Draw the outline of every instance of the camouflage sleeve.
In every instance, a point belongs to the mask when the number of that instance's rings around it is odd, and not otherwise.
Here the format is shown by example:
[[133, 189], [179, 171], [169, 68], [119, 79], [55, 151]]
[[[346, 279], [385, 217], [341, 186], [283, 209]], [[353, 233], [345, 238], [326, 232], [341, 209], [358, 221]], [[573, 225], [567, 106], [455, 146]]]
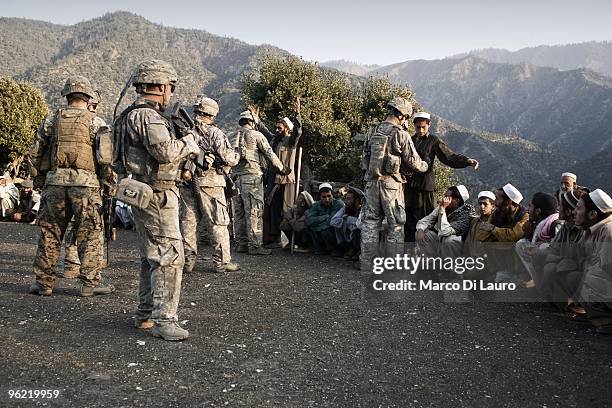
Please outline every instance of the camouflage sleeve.
[[142, 142], [149, 153], [154, 159], [163, 164], [176, 162], [192, 153], [189, 143], [182, 139], [173, 139], [167, 126], [167, 121], [155, 111], [151, 109], [136, 109], [130, 113], [130, 121], [133, 128], [142, 138]]
[[428, 170], [428, 165], [425, 161], [421, 159], [415, 148], [410, 135], [405, 131], [399, 130], [391, 140], [393, 152], [401, 154], [402, 160], [402, 167], [407, 167], [411, 170], [416, 172], [423, 173]]
[[28, 160], [35, 170], [39, 173], [41, 172], [41, 166], [46, 149], [49, 148], [50, 143], [49, 136], [53, 131], [53, 114], [49, 114], [41, 124], [37, 130], [36, 135], [30, 148], [28, 154]]
[[257, 136], [257, 145], [259, 150], [264, 156], [271, 165], [279, 171], [283, 170], [284, 166], [283, 164], [274, 152], [263, 134], [259, 133]]
[[367, 171], [369, 166], [370, 152], [370, 138], [371, 130], [369, 130], [366, 134], [363, 146], [361, 162], [361, 169], [365, 171]]
[[213, 148], [217, 156], [223, 161], [223, 165], [232, 167], [238, 164], [240, 158], [238, 154], [234, 149], [230, 143], [228, 138], [221, 129], [215, 129], [215, 135], [213, 143]]

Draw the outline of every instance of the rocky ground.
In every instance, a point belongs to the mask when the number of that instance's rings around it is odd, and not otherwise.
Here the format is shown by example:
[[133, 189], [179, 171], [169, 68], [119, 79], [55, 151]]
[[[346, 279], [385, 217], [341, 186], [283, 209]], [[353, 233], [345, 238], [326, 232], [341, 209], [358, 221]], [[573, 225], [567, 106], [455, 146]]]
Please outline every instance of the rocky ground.
[[[235, 256], [244, 271], [232, 274], [206, 274], [207, 262], [203, 261], [195, 273], [184, 277], [179, 317], [192, 336], [183, 343], [163, 342], [133, 328], [131, 315], [136, 306], [138, 264], [134, 232], [119, 231], [111, 250], [112, 263], [104, 275], [118, 288], [113, 295], [94, 298], [79, 298], [77, 282], [61, 279], [52, 297], [28, 295], [37, 231], [35, 226], [0, 223], [0, 406], [58, 406], [67, 407], [212, 406], [445, 407], [605, 407], [612, 402], [612, 338], [597, 335], [591, 327], [573, 323], [543, 303], [497, 303], [478, 296], [468, 303], [451, 302], [441, 293], [426, 292], [385, 295], [367, 289], [367, 280], [341, 260], [302, 254], [293, 256], [278, 249], [272, 257]], [[10, 400], [9, 390], [55, 389], [60, 391], [58, 399]]]

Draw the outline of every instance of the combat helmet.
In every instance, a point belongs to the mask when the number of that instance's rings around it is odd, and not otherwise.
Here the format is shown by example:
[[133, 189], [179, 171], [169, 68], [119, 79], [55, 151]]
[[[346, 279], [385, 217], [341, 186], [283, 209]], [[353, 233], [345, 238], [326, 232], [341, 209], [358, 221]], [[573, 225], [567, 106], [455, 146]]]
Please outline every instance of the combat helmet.
[[196, 102], [193, 107], [194, 107], [194, 112], [209, 115], [214, 117], [218, 114], [219, 110], [219, 106], [217, 102], [213, 99], [205, 96], [206, 95], [198, 95]]
[[132, 83], [135, 87], [141, 84], [156, 84], [165, 85], [177, 83], [178, 77], [177, 72], [171, 64], [161, 60], [149, 60], [143, 62], [136, 67], [132, 79]]
[[61, 92], [61, 96], [65, 97], [70, 94], [76, 93], [80, 93], [85, 95], [91, 98], [95, 98], [95, 92], [90, 81], [86, 77], [75, 75], [77, 76], [72, 76], [67, 79]]
[[251, 111], [247, 110], [242, 112], [239, 117], [239, 124], [244, 118], [253, 122], [257, 122], [254, 116]]
[[402, 97], [395, 97], [388, 102], [387, 106], [391, 107], [397, 110], [403, 115], [408, 117], [412, 115], [413, 111], [412, 104], [406, 99]]

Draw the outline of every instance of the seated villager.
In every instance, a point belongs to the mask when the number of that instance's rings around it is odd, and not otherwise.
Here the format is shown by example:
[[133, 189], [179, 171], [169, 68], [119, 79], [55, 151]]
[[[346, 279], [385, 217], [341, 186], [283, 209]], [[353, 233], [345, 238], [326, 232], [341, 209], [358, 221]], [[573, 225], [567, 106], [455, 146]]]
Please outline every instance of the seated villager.
[[609, 195], [600, 189], [596, 190], [582, 197], [579, 201], [575, 211], [575, 224], [583, 227], [585, 231], [580, 250], [581, 254], [579, 266], [583, 274], [582, 283], [578, 293], [578, 302], [586, 310], [586, 316], [592, 324], [596, 326], [598, 333], [612, 335], [612, 200]]
[[[481, 191], [478, 195], [478, 214], [471, 216], [469, 230], [464, 242], [463, 253], [465, 256], [473, 258], [482, 257], [486, 254], [485, 244], [475, 238], [480, 225], [488, 221], [495, 207], [495, 194], [491, 191]], [[490, 278], [487, 267], [482, 270], [473, 269], [464, 273], [464, 279], [486, 279]]]
[[582, 275], [578, 269], [578, 245], [583, 235], [583, 228], [575, 224], [574, 211], [582, 195], [588, 194], [588, 190], [581, 187], [563, 193], [559, 205], [559, 220], [563, 220], [564, 222], [547, 247], [536, 250], [532, 255], [533, 268], [534, 272], [533, 279], [538, 290], [545, 299], [552, 302], [563, 311], [567, 310], [568, 306], [572, 306], [570, 299], [574, 299], [581, 280]]
[[313, 205], [314, 200], [311, 194], [306, 191], [302, 191], [298, 196], [295, 204], [284, 212], [284, 217], [281, 223], [280, 228], [289, 239], [294, 239], [283, 249], [291, 249], [291, 245], [294, 245], [294, 251], [305, 253], [310, 252], [311, 243], [309, 236], [305, 233], [306, 214], [307, 210]]
[[416, 226], [415, 240], [420, 252], [427, 256], [434, 257], [438, 256], [443, 257], [456, 257], [461, 255], [463, 246], [463, 238], [468, 234], [471, 216], [475, 215], [473, 206], [464, 202], [470, 197], [467, 188], [462, 185], [450, 187], [446, 192], [442, 200], [439, 204], [430, 214], [419, 220]]
[[0, 203], [1, 211], [0, 216], [1, 219], [10, 218], [11, 214], [15, 211], [19, 203], [19, 192], [16, 186], [9, 180], [8, 176], [0, 176]]
[[488, 221], [480, 224], [475, 238], [482, 242], [492, 242], [507, 243], [488, 247], [488, 266], [492, 272], [496, 273], [496, 282], [512, 281], [517, 270], [515, 263], [513, 243], [522, 238], [524, 233], [524, 226], [529, 220], [528, 210], [520, 204], [524, 196], [510, 183], [495, 191], [495, 208]]
[[349, 187], [345, 197], [345, 206], [338, 211], [331, 219], [330, 225], [335, 228], [336, 238], [340, 250], [335, 254], [340, 256], [342, 250], [345, 259], [358, 260], [360, 252], [361, 232], [357, 225], [358, 220], [363, 206], [364, 198], [364, 193], [353, 186]]
[[559, 189], [557, 190], [556, 195], [557, 199], [560, 200], [562, 195], [566, 192], [575, 189], [577, 186], [577, 178], [576, 174], [569, 172], [562, 173], [559, 185]]
[[316, 255], [330, 254], [331, 253], [335, 255], [339, 250], [334, 228], [330, 224], [331, 219], [344, 205], [342, 200], [334, 198], [332, 191], [332, 186], [328, 183], [322, 183], [319, 187], [319, 201], [315, 202], [306, 214], [306, 231], [312, 242]]
[[33, 189], [33, 183], [31, 179], [26, 179], [21, 184], [21, 188], [19, 192], [19, 203], [16, 209], [11, 215], [11, 219], [16, 222], [34, 223], [37, 217], [40, 206], [40, 201], [41, 197], [39, 193]]
[[539, 192], [534, 194], [529, 205], [529, 222], [525, 224], [524, 237], [517, 242], [515, 246], [515, 250], [523, 265], [529, 274], [530, 278], [523, 286], [530, 288], [536, 287], [533, 278], [535, 273], [532, 261], [532, 252], [538, 248], [547, 247], [549, 243], [563, 224], [563, 221], [559, 221], [559, 214], [557, 210], [558, 204], [557, 199], [553, 196], [546, 193]]

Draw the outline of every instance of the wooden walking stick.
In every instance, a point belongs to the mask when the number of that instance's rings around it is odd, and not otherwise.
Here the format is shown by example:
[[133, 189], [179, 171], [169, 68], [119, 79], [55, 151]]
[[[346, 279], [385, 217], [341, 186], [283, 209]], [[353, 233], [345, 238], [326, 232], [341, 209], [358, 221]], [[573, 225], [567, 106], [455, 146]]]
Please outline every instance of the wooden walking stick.
[[[296, 178], [296, 186], [294, 204], [299, 194], [300, 185], [301, 167], [302, 152], [302, 148], [300, 147], [298, 151], [298, 162]], [[293, 254], [294, 253], [294, 249], [295, 233], [294, 229], [292, 229], [291, 244], [291, 254]]]

